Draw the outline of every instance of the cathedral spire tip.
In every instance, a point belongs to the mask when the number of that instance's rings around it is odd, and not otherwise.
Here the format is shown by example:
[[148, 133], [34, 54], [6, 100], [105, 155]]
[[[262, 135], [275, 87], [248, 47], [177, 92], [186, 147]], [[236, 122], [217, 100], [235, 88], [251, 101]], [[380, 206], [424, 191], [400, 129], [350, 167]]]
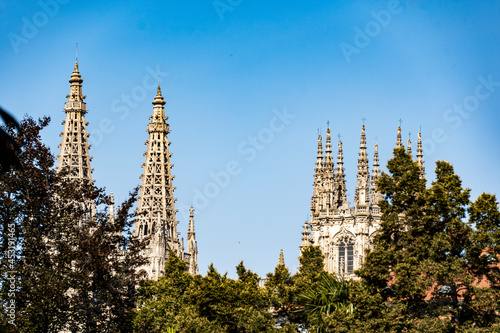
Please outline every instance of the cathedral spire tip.
[[162, 95], [161, 90], [160, 84], [158, 84], [157, 93], [157, 94], [154, 99], [152, 103], [154, 105], [162, 105], [162, 106], [166, 104]]

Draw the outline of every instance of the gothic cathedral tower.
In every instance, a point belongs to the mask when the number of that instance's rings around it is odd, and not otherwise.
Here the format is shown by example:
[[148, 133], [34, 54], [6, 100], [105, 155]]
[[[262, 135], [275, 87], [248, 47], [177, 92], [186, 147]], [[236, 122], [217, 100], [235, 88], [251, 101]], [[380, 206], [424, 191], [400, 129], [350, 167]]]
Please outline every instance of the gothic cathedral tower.
[[149, 139], [146, 143], [147, 147], [145, 154], [146, 158], [143, 167], [142, 182], [140, 188], [140, 193], [137, 211], [138, 215], [133, 235], [140, 238], [149, 237], [144, 254], [149, 260], [147, 264], [139, 268], [139, 273], [142, 278], [155, 279], [164, 274], [164, 267], [170, 249], [188, 264], [188, 269], [191, 274], [197, 274], [197, 247], [195, 239], [193, 209], [191, 209], [188, 237], [188, 252], [184, 253], [184, 241], [179, 241], [177, 229], [176, 212], [174, 205], [175, 201], [173, 193], [175, 188], [172, 183], [174, 177], [171, 172], [173, 165], [170, 161], [169, 145], [172, 143], [168, 141], [169, 126], [167, 122], [168, 118], [165, 114], [164, 106], [166, 102], [162, 96], [160, 86], [158, 86], [157, 94], [153, 101], [153, 115], [148, 119], [152, 120], [148, 125], [147, 130], [149, 134]]
[[[342, 140], [338, 144], [338, 152], [337, 167], [335, 168], [332, 156], [330, 129], [327, 129], [325, 153], [323, 155], [322, 136], [318, 136], [318, 147], [311, 202], [311, 221], [305, 223], [300, 247], [301, 251], [311, 244], [320, 247], [325, 259], [324, 263], [326, 271], [335, 273], [341, 279], [357, 278], [353, 272], [363, 264], [365, 250], [372, 246], [373, 238], [380, 226], [381, 211], [378, 204], [383, 198], [377, 187], [377, 181], [380, 177], [378, 143], [374, 146], [373, 167], [371, 176], [369, 170], [369, 162], [367, 152], [365, 128], [363, 124], [361, 132], [360, 149], [358, 162], [357, 179], [354, 195], [354, 206], [350, 205], [346, 198], [346, 186], [344, 169]], [[421, 137], [420, 132], [418, 138], [417, 161], [421, 170], [421, 177], [425, 175]], [[401, 136], [401, 128], [398, 127], [396, 147], [403, 147]], [[411, 155], [411, 143], [409, 139], [407, 152]]]

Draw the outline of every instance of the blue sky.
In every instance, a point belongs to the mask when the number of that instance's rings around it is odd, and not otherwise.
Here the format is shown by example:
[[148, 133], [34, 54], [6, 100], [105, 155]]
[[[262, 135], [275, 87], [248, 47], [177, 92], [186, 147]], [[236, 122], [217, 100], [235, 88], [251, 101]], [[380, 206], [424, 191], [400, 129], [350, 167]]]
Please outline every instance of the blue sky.
[[[262, 276], [276, 267], [280, 248], [284, 249], [286, 263], [293, 273], [297, 268], [302, 226], [309, 214], [318, 129], [324, 134], [329, 120], [336, 148], [338, 133], [342, 136], [349, 200], [353, 199], [362, 118], [365, 118], [370, 165], [376, 136], [383, 166], [391, 155], [400, 118], [405, 140], [409, 131], [416, 150], [416, 135], [421, 126], [428, 179], [432, 179], [436, 159], [451, 161], [466, 186], [472, 188], [473, 199], [483, 191], [499, 193], [500, 95], [500, 1], [423, 0], [305, 1], [190, 0], [186, 1], [76, 1], [72, 0], [0, 1], [0, 104], [17, 117], [50, 115], [52, 122], [42, 137], [57, 156], [65, 102], [75, 58], [75, 43], [79, 42], [78, 57], [87, 102], [93, 173], [96, 184], [115, 194], [118, 202], [126, 199], [128, 191], [139, 185], [148, 118], [151, 114], [157, 76], [161, 73], [161, 84], [170, 126], [179, 224], [178, 229], [185, 238], [187, 230], [187, 207], [194, 203], [200, 272], [204, 274], [211, 261], [221, 271], [235, 277], [234, 267], [242, 258], [247, 266]], [[221, 175], [230, 170], [228, 178]]]

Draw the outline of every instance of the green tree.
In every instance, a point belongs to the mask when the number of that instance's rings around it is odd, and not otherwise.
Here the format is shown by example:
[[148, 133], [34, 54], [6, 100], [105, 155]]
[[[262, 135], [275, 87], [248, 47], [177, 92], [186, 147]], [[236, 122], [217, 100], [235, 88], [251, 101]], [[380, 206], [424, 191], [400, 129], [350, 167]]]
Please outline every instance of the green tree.
[[[127, 237], [134, 219], [128, 212], [135, 200], [135, 195], [122, 205], [115, 220], [109, 221], [107, 209], [110, 200], [102, 191], [87, 183], [67, 180], [67, 171], [55, 172], [54, 159], [49, 150], [41, 141], [40, 132], [49, 122], [50, 118], [44, 118], [36, 122], [29, 117], [21, 122], [21, 130], [16, 133], [11, 129], [9, 133], [19, 148], [19, 159], [22, 167], [18, 169], [10, 168], [0, 176], [0, 294], [3, 307], [15, 303], [15, 327], [4, 319], [1, 324], [2, 331], [43, 332], [66, 330], [96, 332], [110, 330], [125, 332], [129, 330], [135, 299], [135, 266], [141, 263], [139, 253], [142, 244]], [[96, 214], [90, 218], [87, 204], [93, 202], [97, 208]]]
[[323, 273], [318, 282], [298, 296], [303, 301], [304, 306], [301, 310], [306, 314], [308, 322], [313, 325], [312, 331], [321, 332], [326, 332], [324, 317], [336, 312], [344, 316], [353, 312], [353, 305], [349, 302], [352, 280], [338, 280], [334, 274]]
[[227, 274], [221, 275], [211, 263], [206, 277], [198, 275], [193, 277], [186, 272], [186, 264], [170, 252], [166, 267], [166, 274], [157, 281], [146, 281], [140, 289], [140, 293], [138, 310], [134, 325], [136, 332], [162, 332], [169, 327], [174, 327], [177, 331], [188, 332], [265, 332], [272, 331], [274, 322], [268, 310], [270, 303], [268, 295], [264, 289], [258, 286], [259, 280], [258, 274], [246, 269], [242, 261], [236, 268], [238, 276], [237, 280], [230, 279]]
[[141, 281], [137, 305], [139, 309], [134, 320], [134, 330], [137, 332], [162, 332], [171, 327], [175, 327], [177, 323], [176, 317], [184, 312], [185, 304], [185, 295], [190, 289], [193, 282], [193, 278], [187, 271], [187, 265], [172, 251], [170, 251], [165, 266], [165, 274], [156, 281], [150, 280]]
[[273, 273], [268, 273], [265, 285], [266, 289], [271, 296], [272, 303], [274, 307], [280, 311], [287, 312], [291, 309], [293, 301], [292, 289], [293, 287], [293, 281], [290, 272], [286, 266], [282, 264], [278, 264], [275, 268]]
[[320, 279], [322, 274], [325, 272], [324, 267], [324, 257], [319, 246], [312, 246], [312, 245], [303, 249], [299, 258], [299, 268], [297, 273], [293, 277], [294, 282], [295, 286], [295, 294], [298, 295], [299, 294], [308, 288], [313, 284], [317, 283]]
[[[380, 323], [382, 319], [391, 324], [384, 329], [400, 331], [417, 331], [425, 326], [427, 331], [445, 332], [472, 327], [493, 325], [497, 318], [493, 315], [498, 309], [498, 297], [496, 292], [498, 283], [498, 268], [491, 264], [497, 260], [498, 208], [494, 196], [484, 194], [474, 203], [470, 203], [470, 190], [462, 188], [461, 181], [449, 163], [442, 161], [436, 162], [436, 179], [428, 189], [420, 175], [419, 165], [402, 148], [394, 149], [394, 158], [388, 162], [389, 175], [384, 173], [377, 185], [386, 198], [380, 205], [382, 210], [381, 227], [374, 243], [375, 248], [368, 252], [363, 267], [355, 273], [362, 278], [368, 289], [383, 301], [388, 301], [389, 307], [383, 311], [374, 303], [354, 303], [357, 309], [354, 318], [361, 319], [361, 314], [373, 313], [370, 317], [371, 323]], [[496, 287], [486, 289], [478, 288], [476, 282], [481, 279], [487, 279], [489, 284]], [[465, 221], [469, 211], [469, 222]]]

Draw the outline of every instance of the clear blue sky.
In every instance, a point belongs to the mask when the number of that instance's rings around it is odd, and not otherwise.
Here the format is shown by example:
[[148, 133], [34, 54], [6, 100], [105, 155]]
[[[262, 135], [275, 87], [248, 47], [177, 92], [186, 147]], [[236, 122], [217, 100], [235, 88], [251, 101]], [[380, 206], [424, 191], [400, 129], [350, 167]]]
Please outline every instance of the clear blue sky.
[[[246, 0], [82, 1], [68, 0], [0, 1], [0, 104], [20, 119], [25, 113], [35, 117], [49, 115], [53, 120], [42, 137], [57, 155], [64, 103], [75, 58], [75, 42], [79, 43], [78, 57], [87, 101], [95, 184], [114, 192], [118, 202], [126, 199], [128, 191], [139, 185], [148, 118], [151, 114], [158, 71], [170, 124], [177, 203], [179, 230], [185, 238], [187, 230], [187, 207], [194, 203], [200, 272], [204, 274], [211, 261], [221, 271], [235, 277], [234, 267], [241, 257], [248, 268], [263, 276], [276, 267], [280, 248], [284, 248], [285, 262], [293, 273], [297, 268], [302, 225], [309, 214], [318, 126], [324, 133], [329, 120], [335, 148], [339, 132], [343, 139], [349, 201], [353, 199], [362, 117], [366, 118], [370, 165], [376, 136], [380, 147], [381, 164], [385, 165], [395, 144], [397, 124], [401, 117], [405, 141], [411, 131], [415, 152], [417, 131], [422, 128], [428, 177], [432, 179], [435, 159], [451, 161], [466, 186], [471, 187], [474, 199], [483, 191], [499, 193], [500, 45], [500, 1], [421, 0], [335, 1], [250, 1]], [[234, 174], [215, 185], [213, 178], [228, 167]], [[293, 117], [280, 120], [276, 115], [285, 111]], [[204, 202], [199, 193], [212, 196]]]

